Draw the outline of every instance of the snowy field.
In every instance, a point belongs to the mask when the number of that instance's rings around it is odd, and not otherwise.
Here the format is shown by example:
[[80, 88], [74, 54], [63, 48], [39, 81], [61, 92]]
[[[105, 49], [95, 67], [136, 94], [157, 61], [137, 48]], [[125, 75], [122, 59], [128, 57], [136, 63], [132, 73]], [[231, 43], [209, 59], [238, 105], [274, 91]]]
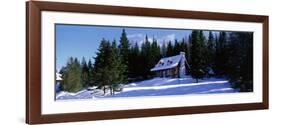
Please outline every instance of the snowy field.
[[95, 88], [95, 87], [84, 89], [76, 93], [71, 93], [62, 91], [56, 93], [56, 99], [58, 100], [75, 99], [94, 99], [99, 98], [122, 97], [126, 97], [149, 96], [154, 96], [175, 95], [198, 94], [222, 93], [230, 93], [239, 92], [231, 87], [231, 85], [228, 81], [224, 79], [212, 78], [206, 78], [196, 83], [191, 79], [193, 78], [154, 78], [152, 79], [139, 82], [130, 83], [130, 84], [124, 86], [123, 90], [120, 92], [116, 92], [115, 95], [110, 95], [108, 91], [108, 93], [104, 94], [102, 90], [98, 89]]

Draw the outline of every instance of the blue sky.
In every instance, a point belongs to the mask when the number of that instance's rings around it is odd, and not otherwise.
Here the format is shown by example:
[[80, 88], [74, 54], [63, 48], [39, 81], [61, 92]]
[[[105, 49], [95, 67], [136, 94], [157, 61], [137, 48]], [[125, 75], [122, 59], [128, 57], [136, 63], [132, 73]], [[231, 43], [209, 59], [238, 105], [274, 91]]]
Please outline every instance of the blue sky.
[[59, 71], [62, 66], [65, 66], [67, 61], [69, 57], [77, 57], [81, 61], [82, 57], [85, 57], [87, 61], [90, 59], [94, 62], [93, 56], [94, 58], [96, 55], [97, 49], [99, 45], [102, 38], [112, 41], [115, 39], [118, 43], [120, 38], [122, 30], [124, 28], [127, 34], [127, 36], [131, 44], [133, 44], [136, 42], [140, 44], [144, 41], [145, 36], [147, 35], [149, 39], [155, 38], [158, 42], [161, 45], [168, 42], [169, 40], [174, 41], [174, 39], [180, 40], [183, 38], [188, 36], [191, 32], [191, 30], [185, 30], [163, 29], [141, 28], [131, 27], [120, 27], [98, 26], [74, 25], [68, 25], [56, 24], [56, 69]]

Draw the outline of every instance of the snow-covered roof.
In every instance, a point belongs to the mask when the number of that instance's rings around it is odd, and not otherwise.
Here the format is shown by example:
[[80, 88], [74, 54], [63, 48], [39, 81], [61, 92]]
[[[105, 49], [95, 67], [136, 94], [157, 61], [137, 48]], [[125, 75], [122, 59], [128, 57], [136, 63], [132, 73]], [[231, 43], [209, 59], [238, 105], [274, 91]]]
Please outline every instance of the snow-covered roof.
[[155, 71], [167, 69], [173, 68], [177, 66], [178, 66], [179, 63], [182, 58], [186, 58], [184, 56], [184, 54], [182, 51], [181, 54], [175, 56], [167, 57], [160, 59], [159, 62], [155, 65], [156, 66], [149, 71]]
[[62, 74], [56, 73], [56, 80], [62, 80], [61, 75]]

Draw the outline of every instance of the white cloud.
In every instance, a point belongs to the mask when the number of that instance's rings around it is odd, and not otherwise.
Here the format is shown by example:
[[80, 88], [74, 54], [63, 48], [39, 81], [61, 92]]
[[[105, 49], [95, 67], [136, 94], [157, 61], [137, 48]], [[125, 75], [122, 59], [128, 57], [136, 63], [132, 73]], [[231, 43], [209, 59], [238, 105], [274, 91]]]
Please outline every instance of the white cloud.
[[175, 40], [175, 36], [177, 35], [174, 34], [170, 34], [165, 36], [162, 38], [162, 41], [174, 41]]
[[172, 43], [173, 43], [176, 38], [176, 35], [174, 34], [168, 34], [168, 35], [160, 37], [161, 38], [156, 38], [159, 45], [162, 46], [163, 44], [167, 45], [170, 40]]
[[140, 38], [144, 37], [144, 34], [138, 33], [136, 34], [131, 34], [127, 35], [127, 37], [132, 39], [135, 38]]
[[127, 37], [129, 40], [132, 46], [133, 45], [136, 43], [138, 43], [138, 45], [141, 45], [143, 43], [145, 36], [145, 35], [141, 33], [138, 33], [134, 34], [128, 34]]

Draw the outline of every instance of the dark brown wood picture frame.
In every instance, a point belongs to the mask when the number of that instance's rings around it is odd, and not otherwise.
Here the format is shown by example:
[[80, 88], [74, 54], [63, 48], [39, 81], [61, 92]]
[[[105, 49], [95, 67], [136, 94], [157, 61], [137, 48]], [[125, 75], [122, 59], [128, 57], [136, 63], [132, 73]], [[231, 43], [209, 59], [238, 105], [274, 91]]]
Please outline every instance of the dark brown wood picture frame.
[[[267, 109], [269, 108], [268, 69], [268, 61], [269, 63], [268, 54], [268, 32], [269, 34], [268, 27], [269, 27], [268, 16], [237, 14], [232, 14], [208, 12], [188, 11], [176, 10], [160, 9], [142, 8], [130, 7], [108, 6], [101, 5], [79, 4], [68, 3], [46, 2], [30, 1], [26, 3], [26, 123], [32, 124], [62, 122], [83, 121], [92, 120], [115, 119], [123, 118], [146, 117], [156, 116], [177, 115], [186, 114], [205, 113], [216, 112], [237, 111], [248, 110]], [[263, 40], [263, 56], [262, 54], [263, 62], [262, 61], [263, 69], [262, 87], [263, 93], [262, 103], [233, 104], [223, 105], [197, 106], [169, 108], [171, 107], [163, 108], [143, 109], [131, 110], [109, 111], [94, 112], [78, 113], [56, 114], [45, 115], [41, 114], [41, 11], [75, 12], [78, 13], [94, 13], [107, 14], [128, 15], [139, 16], [158, 17], [179, 18], [198, 19], [211, 20], [228, 21], [253, 22], [262, 23], [263, 27], [262, 28], [263, 32], [262, 36]]]

